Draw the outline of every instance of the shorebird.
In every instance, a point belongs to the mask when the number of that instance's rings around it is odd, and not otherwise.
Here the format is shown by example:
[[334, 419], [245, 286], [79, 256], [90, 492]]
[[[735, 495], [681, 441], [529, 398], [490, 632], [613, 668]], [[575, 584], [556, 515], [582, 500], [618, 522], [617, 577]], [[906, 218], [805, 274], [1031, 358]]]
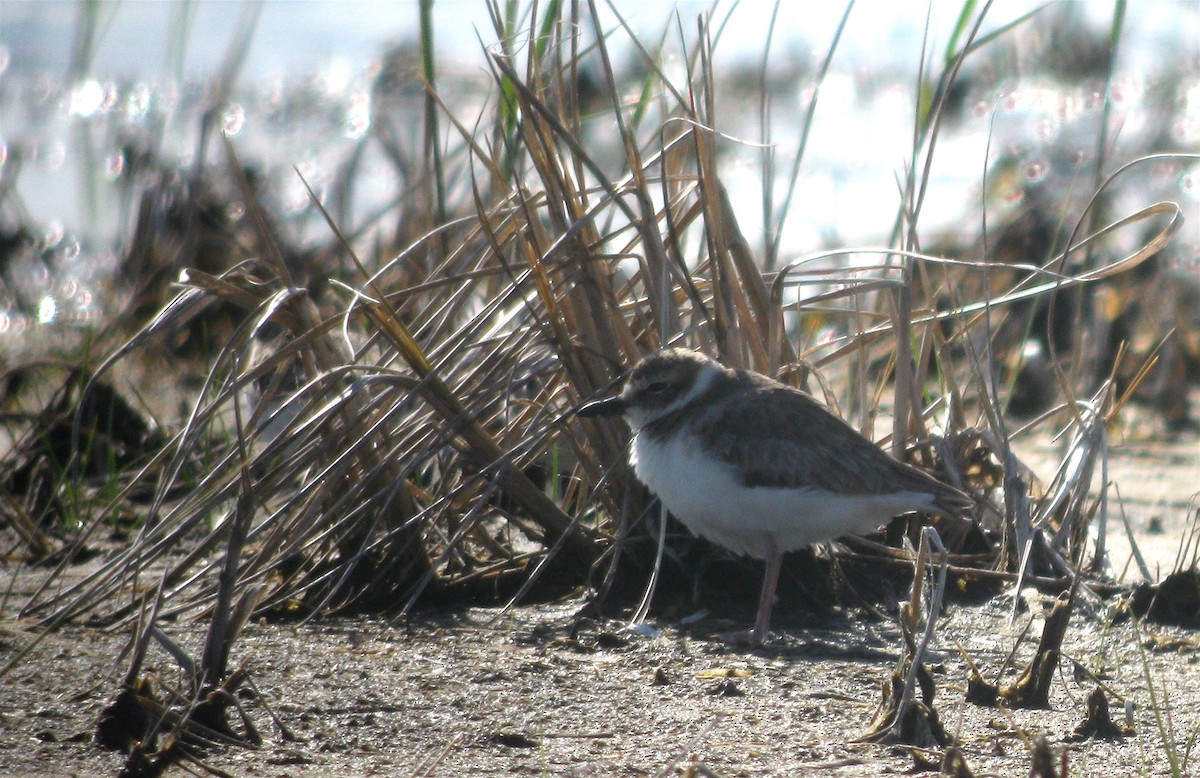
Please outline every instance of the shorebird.
[[896, 515], [915, 511], [957, 517], [974, 504], [967, 495], [915, 467], [895, 460], [806, 393], [756, 372], [726, 368], [699, 352], [674, 347], [648, 355], [632, 368], [619, 395], [583, 404], [577, 412], [586, 418], [623, 414], [633, 431], [629, 459], [635, 473], [675, 517], [695, 533], [735, 553], [765, 560], [765, 573], [753, 629], [721, 636], [732, 641], [760, 644], [767, 636], [783, 554], [846, 534], [869, 532]]

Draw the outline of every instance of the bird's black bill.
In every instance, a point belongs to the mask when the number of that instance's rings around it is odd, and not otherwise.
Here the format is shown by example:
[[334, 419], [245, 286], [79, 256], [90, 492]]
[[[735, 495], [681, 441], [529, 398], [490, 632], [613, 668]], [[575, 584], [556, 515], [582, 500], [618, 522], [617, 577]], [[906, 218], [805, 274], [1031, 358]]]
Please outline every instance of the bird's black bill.
[[617, 396], [609, 398], [588, 402], [579, 407], [577, 414], [583, 417], [600, 417], [616, 415], [624, 412], [628, 408], [628, 403], [622, 398]]

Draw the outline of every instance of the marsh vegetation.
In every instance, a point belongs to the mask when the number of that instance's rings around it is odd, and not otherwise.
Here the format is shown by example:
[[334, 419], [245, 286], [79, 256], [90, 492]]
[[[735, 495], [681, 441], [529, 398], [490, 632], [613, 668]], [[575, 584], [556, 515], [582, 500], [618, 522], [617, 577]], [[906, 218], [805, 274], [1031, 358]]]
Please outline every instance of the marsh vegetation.
[[[1200, 701], [1195, 662], [1200, 617], [1200, 514], [1194, 501], [1196, 426], [1189, 403], [1200, 368], [1200, 240], [1196, 233], [1200, 99], [1195, 50], [1163, 52], [1163, 76], [1139, 86], [1141, 119], [1124, 132], [1130, 76], [1120, 69], [1126, 4], [1117, 2], [1106, 30], [1091, 35], [1068, 3], [1001, 20], [990, 4], [965, 3], [945, 39], [928, 41], [893, 124], [907, 145], [884, 214], [840, 198], [879, 229], [872, 244], [796, 238], [798, 213], [820, 201], [805, 177], [841, 40], [856, 33], [853, 4], [819, 56], [781, 64], [768, 43], [755, 67], [719, 68], [724, 12], [671, 20], [657, 39], [641, 39], [588, 4], [491, 4], [486, 83], [445, 74], [427, 23], [417, 43], [388, 52], [369, 87], [369, 109], [321, 176], [289, 160], [289, 186], [240, 145], [234, 86], [250, 17], [203, 101], [188, 165], [168, 153], [153, 130], [122, 138], [120, 174], [126, 230], [100, 297], [106, 311], [50, 355], [19, 348], [6, 357], [1, 654], [7, 766], [22, 772], [163, 771], [434, 774], [798, 774], [874, 775], [917, 767], [955, 775], [1185, 775], [1195, 770]], [[573, 409], [609, 390], [640, 355], [668, 344], [688, 345], [810, 391], [882, 447], [970, 493], [976, 504], [966, 530], [902, 516], [875, 535], [788, 556], [773, 640], [750, 652], [705, 639], [753, 610], [759, 571], [687, 534], [629, 475], [620, 428], [577, 418]], [[952, 215], [929, 213], [942, 158], [968, 137], [985, 139], [976, 183]], [[6, 188], [5, 269], [54, 257]], [[1152, 519], [1171, 537], [1166, 564], [1148, 561], [1142, 546]], [[1057, 125], [1004, 130], [1046, 100]], [[37, 308], [13, 291], [9, 323]], [[29, 288], [6, 270], [6, 289]]]

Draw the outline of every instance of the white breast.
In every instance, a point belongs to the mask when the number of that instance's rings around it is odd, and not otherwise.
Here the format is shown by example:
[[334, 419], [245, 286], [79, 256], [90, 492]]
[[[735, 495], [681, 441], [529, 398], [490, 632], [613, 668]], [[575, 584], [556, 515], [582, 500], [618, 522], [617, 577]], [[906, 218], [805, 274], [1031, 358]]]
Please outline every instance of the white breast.
[[734, 552], [764, 559], [775, 550], [786, 552], [845, 534], [871, 531], [895, 515], [931, 505], [932, 495], [910, 492], [859, 496], [838, 494], [811, 487], [788, 488], [747, 487], [733, 466], [707, 454], [694, 436], [683, 430], [661, 443], [642, 433], [635, 435], [629, 458], [638, 478], [656, 494], [672, 514], [694, 532]]

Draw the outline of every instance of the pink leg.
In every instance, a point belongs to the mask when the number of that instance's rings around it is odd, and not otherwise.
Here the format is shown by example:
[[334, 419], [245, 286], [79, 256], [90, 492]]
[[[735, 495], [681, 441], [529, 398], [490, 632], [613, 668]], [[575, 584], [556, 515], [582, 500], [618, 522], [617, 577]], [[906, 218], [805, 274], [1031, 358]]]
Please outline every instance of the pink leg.
[[768, 635], [769, 625], [774, 602], [778, 578], [780, 573], [783, 554], [774, 550], [767, 558], [761, 595], [752, 636], [754, 645], [761, 644]]
[[774, 550], [767, 558], [759, 604], [753, 629], [718, 634], [718, 639], [730, 643], [761, 645], [768, 635], [770, 621], [783, 554]]

